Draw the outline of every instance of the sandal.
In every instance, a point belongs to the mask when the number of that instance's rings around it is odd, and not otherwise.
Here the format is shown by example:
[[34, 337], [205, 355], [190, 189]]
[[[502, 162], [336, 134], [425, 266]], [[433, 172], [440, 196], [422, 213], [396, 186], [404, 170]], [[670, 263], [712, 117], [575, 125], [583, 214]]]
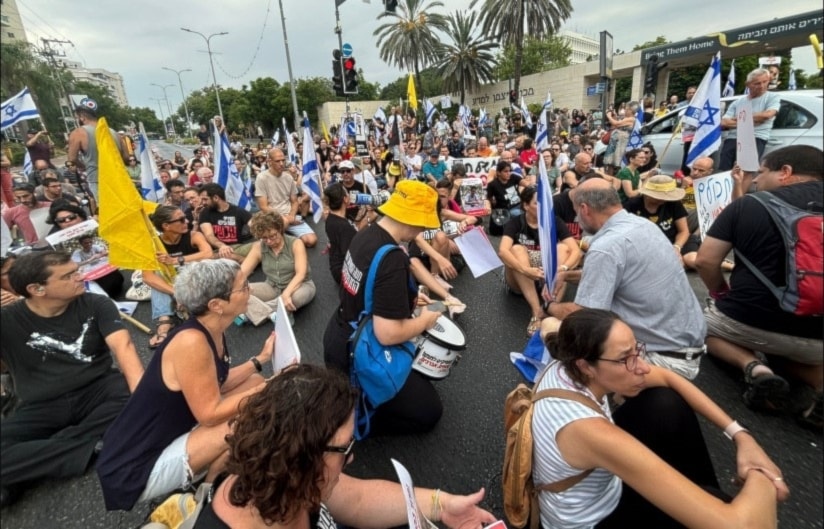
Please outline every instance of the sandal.
[[769, 373], [753, 377], [752, 372], [758, 365], [764, 365], [762, 361], [756, 360], [746, 365], [744, 375], [746, 387], [743, 397], [747, 406], [753, 409], [770, 412], [782, 411], [787, 406], [790, 388], [788, 382], [783, 378], [777, 375]]
[[[174, 320], [169, 316], [158, 318], [156, 325], [155, 332], [151, 337], [148, 344], [150, 349], [155, 349], [164, 342], [167, 337], [169, 332], [173, 329], [175, 325]], [[162, 326], [165, 329], [161, 330]]]
[[530, 320], [529, 324], [527, 328], [527, 333], [528, 337], [532, 337], [534, 333], [540, 329], [542, 319], [538, 317], [533, 316]]

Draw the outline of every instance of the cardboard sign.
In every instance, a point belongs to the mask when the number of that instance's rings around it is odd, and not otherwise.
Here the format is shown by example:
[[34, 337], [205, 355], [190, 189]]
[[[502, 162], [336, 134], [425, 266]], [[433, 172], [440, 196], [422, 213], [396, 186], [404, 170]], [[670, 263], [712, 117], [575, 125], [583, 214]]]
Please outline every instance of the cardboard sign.
[[737, 163], [744, 171], [755, 172], [759, 169], [759, 163], [755, 136], [752, 105], [749, 97], [743, 97], [738, 102], [736, 118], [737, 122], [737, 131], [736, 135], [737, 145]]
[[476, 178], [480, 179], [484, 188], [486, 188], [489, 171], [495, 168], [499, 159], [496, 155], [495, 157], [482, 158], [478, 157], [472, 158], [455, 158], [451, 166], [458, 164], [466, 166], [466, 178]]
[[720, 173], [694, 180], [695, 199], [697, 212], [702, 239], [706, 236], [707, 231], [724, 208], [732, 201], [733, 181], [730, 171]]

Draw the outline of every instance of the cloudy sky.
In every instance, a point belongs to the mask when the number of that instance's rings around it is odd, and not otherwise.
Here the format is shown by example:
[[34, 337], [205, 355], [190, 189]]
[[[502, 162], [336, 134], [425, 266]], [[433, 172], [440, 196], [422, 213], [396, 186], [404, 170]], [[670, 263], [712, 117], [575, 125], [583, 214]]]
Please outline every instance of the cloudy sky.
[[[30, 40], [39, 44], [42, 37], [72, 41], [73, 45], [63, 47], [68, 59], [122, 74], [130, 105], [158, 108], [151, 98], [162, 97], [161, 89], [150, 84], [175, 84], [167, 92], [174, 109], [181, 103], [176, 75], [160, 68], [192, 69], [182, 76], [186, 91], [212, 85], [204, 39], [178, 29], [183, 26], [206, 34], [228, 32], [211, 40], [218, 84], [239, 88], [257, 77], [271, 76], [281, 82], [289, 81], [279, 3], [283, 5], [294, 77], [331, 76], [331, 51], [336, 45], [334, 0], [231, 0], [220, 2], [197, 0], [144, 0], [140, 2], [102, 2], [98, 0], [16, 0]], [[640, 4], [610, 0], [591, 0], [585, 3], [573, 0], [574, 13], [563, 27], [595, 37], [604, 28], [613, 34], [615, 49], [627, 49], [663, 34], [671, 41], [740, 27], [766, 20], [822, 9], [820, 0], [797, 0], [791, 3], [768, 0], [691, 0], [687, 2], [657, 1]], [[344, 41], [352, 44], [354, 54], [368, 81], [387, 84], [404, 73], [380, 61], [372, 32], [381, 23], [375, 19], [382, 11], [382, 0], [347, 0], [339, 7]], [[810, 46], [794, 50], [794, 65], [809, 72], [816, 68]], [[443, 13], [467, 9], [472, 0], [444, 0]]]

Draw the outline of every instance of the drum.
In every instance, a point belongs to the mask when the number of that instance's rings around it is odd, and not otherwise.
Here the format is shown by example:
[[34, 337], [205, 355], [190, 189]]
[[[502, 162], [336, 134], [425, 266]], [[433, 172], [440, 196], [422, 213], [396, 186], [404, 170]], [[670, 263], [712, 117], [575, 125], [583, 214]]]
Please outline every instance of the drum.
[[428, 377], [435, 379], [442, 379], [449, 375], [451, 368], [460, 357], [459, 351], [466, 350], [466, 335], [455, 322], [443, 315], [438, 318], [435, 326], [414, 340], [418, 349], [412, 368]]

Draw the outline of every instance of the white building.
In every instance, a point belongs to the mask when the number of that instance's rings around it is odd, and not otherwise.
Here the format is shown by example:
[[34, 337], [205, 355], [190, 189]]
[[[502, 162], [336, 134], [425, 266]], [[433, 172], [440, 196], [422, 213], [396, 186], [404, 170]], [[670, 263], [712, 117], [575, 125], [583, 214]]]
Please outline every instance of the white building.
[[600, 52], [600, 45], [598, 39], [566, 29], [563, 29], [558, 32], [558, 36], [568, 42], [572, 51], [570, 59], [572, 65], [581, 63], [596, 59]]
[[114, 100], [121, 106], [128, 106], [128, 102], [125, 90], [123, 79], [121, 75], [101, 68], [90, 68], [84, 67], [81, 63], [62, 59], [57, 60], [58, 65], [64, 67], [74, 76], [77, 81], [85, 81], [106, 88]]
[[27, 43], [27, 37], [19, 11], [15, 0], [2, 0], [0, 3], [0, 43], [5, 44], [18, 43], [20, 42]]

